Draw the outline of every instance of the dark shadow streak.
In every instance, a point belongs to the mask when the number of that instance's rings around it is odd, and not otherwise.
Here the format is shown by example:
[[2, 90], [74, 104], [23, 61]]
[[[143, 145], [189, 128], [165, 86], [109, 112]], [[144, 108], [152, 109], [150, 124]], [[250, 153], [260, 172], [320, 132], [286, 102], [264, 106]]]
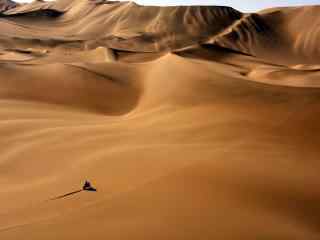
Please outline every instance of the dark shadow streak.
[[56, 200], [68, 197], [69, 196], [79, 193], [85, 190], [79, 190], [72, 192], [56, 197], [49, 200]]

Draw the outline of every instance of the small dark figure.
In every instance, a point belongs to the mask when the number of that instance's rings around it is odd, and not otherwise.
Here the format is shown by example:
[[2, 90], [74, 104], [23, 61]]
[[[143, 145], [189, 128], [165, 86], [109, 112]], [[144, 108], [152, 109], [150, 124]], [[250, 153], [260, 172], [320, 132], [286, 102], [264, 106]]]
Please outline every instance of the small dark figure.
[[84, 191], [98, 191], [96, 189], [92, 187], [90, 182], [86, 180], [82, 188]]

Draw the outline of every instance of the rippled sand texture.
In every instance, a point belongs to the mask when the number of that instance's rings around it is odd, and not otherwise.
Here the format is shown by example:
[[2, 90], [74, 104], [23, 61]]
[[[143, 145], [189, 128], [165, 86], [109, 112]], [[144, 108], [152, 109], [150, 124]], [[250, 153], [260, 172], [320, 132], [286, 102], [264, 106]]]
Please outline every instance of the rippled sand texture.
[[[227, 240], [320, 240], [320, 147], [320, 47], [320, 6], [271, 9], [252, 14], [245, 14], [228, 7], [144, 7], [128, 2], [115, 2], [84, 0], [59, 0], [55, 2], [40, 1], [7, 8], [0, 17], [0, 240], [30, 239], [35, 240], [88, 240], [140, 240], [144, 239], [169, 240], [221, 239]], [[79, 190], [85, 179], [89, 179], [98, 191], [67, 194]], [[5, 0], [4, 4], [15, 4]]]

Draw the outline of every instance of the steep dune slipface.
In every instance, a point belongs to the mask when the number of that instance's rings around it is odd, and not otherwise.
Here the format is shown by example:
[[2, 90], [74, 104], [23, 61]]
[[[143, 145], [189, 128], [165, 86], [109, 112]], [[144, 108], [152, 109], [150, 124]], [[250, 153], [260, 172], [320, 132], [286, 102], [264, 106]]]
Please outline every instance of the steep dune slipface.
[[280, 64], [295, 64], [303, 62], [313, 64], [318, 62], [319, 56], [319, 17], [318, 17], [320, 10], [319, 6], [310, 6], [312, 7], [284, 8], [269, 9], [257, 14], [255, 13], [246, 15], [224, 31], [223, 33], [213, 37], [209, 42], [216, 44], [220, 46], [243, 52], [244, 53], [267, 59]]
[[[262, 239], [319, 239], [320, 215], [319, 164], [319, 70], [317, 40], [318, 7], [273, 9], [254, 14], [243, 14], [229, 7], [145, 7], [126, 2], [60, 0], [56, 2], [37, 1], [5, 11], [0, 18], [0, 168], [0, 239], [13, 240], [25, 238], [36, 239], [228, 239], [251, 240]], [[85, 179], [91, 180], [97, 192], [77, 192]], [[306, 27], [298, 31], [301, 21], [306, 21]]]

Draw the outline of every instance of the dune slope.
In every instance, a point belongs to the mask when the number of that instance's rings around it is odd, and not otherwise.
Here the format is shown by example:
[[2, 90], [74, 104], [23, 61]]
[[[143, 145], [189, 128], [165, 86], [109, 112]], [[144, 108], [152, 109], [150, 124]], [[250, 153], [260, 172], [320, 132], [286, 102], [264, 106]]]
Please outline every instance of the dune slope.
[[[319, 14], [319, 6], [292, 8], [267, 9], [258, 13], [245, 14], [229, 7], [212, 6], [160, 7], [140, 6], [134, 3], [84, 0], [59, 0], [54, 2], [37, 1], [5, 9], [0, 16], [0, 236], [0, 240], [37, 239], [205, 239], [254, 240], [258, 239], [305, 240], [320, 239], [319, 172], [320, 111]], [[79, 191], [85, 179], [91, 180], [97, 192]]]

